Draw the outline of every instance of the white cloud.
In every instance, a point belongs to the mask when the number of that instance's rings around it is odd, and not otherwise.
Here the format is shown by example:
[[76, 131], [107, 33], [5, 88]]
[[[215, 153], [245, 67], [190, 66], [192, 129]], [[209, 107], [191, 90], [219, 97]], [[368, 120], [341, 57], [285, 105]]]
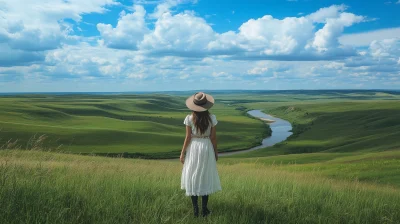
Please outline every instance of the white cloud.
[[252, 75], [260, 75], [268, 71], [268, 68], [266, 67], [256, 67], [247, 71], [247, 74]]
[[392, 39], [385, 39], [381, 41], [373, 41], [370, 45], [369, 50], [370, 48], [370, 53], [373, 57], [378, 58], [383, 58], [383, 57], [387, 58], [391, 58], [395, 57], [400, 56], [400, 38], [394, 38]]
[[[64, 18], [71, 18], [83, 24], [82, 14], [94, 12], [105, 12], [107, 6], [118, 4], [110, 0], [71, 1], [57, 0], [53, 1], [45, 0], [40, 6], [32, 0], [25, 3], [32, 8], [31, 12], [20, 3], [8, 2], [6, 6], [14, 10], [0, 11], [0, 75], [2, 80], [27, 79], [34, 78], [38, 80], [53, 79], [67, 80], [102, 81], [107, 84], [111, 81], [126, 83], [147, 83], [156, 88], [157, 83], [180, 83], [184, 86], [191, 82], [190, 88], [202, 87], [205, 82], [211, 88], [226, 87], [227, 83], [236, 83], [239, 88], [251, 83], [256, 84], [254, 88], [260, 88], [266, 82], [275, 88], [285, 88], [286, 84], [307, 85], [308, 82], [317, 82], [324, 85], [348, 86], [366, 84], [372, 80], [383, 83], [399, 76], [400, 66], [399, 40], [391, 36], [397, 29], [342, 36], [346, 28], [360, 22], [368, 21], [364, 17], [350, 13], [345, 5], [337, 5], [321, 9], [309, 15], [279, 19], [269, 15], [247, 20], [237, 30], [220, 33], [216, 32], [206, 21], [193, 11], [177, 12], [177, 4], [195, 1], [139, 1], [143, 4], [159, 4], [151, 15], [147, 14], [143, 7], [138, 5], [128, 8], [133, 11], [122, 12], [114, 25], [99, 23], [97, 27], [101, 35], [88, 37], [74, 36], [74, 24]], [[361, 49], [353, 48], [357, 36], [363, 39], [363, 34], [369, 38], [363, 45], [369, 47]], [[345, 79], [348, 83], [339, 82]]]
[[145, 35], [144, 39], [140, 46], [141, 49], [149, 51], [157, 52], [158, 54], [186, 56], [188, 57], [203, 53], [206, 50], [208, 43], [214, 39], [215, 33], [209, 24], [202, 18], [195, 16], [193, 12], [188, 11], [173, 15], [169, 12], [165, 13], [156, 21], [154, 31]]
[[80, 44], [75, 46], [70, 45], [63, 46], [62, 48], [50, 51], [46, 57], [46, 74], [52, 76], [68, 76], [68, 75], [80, 77], [87, 76], [93, 76], [98, 77], [105, 76], [112, 77], [125, 76], [130, 73], [130, 69], [140, 69], [135, 66], [129, 66], [131, 65], [127, 60], [127, 58], [134, 58], [136, 54], [134, 52], [126, 51], [121, 51], [100, 46], [96, 47], [85, 43]]
[[63, 20], [69, 18], [79, 22], [82, 18], [81, 14], [97, 12], [95, 13], [102, 13], [106, 11], [106, 6], [119, 4], [112, 0], [89, 0], [85, 1], [75, 0], [66, 1], [62, 0], [44, 0], [39, 2], [32, 0], [25, 1], [2, 1], [0, 12], [0, 42], [3, 46], [0, 50], [0, 55], [9, 55], [8, 59], [0, 59], [0, 66], [7, 64], [13, 64], [32, 63], [44, 58], [44, 53], [42, 52], [60, 47], [62, 43], [67, 43], [71, 41], [75, 41], [75, 37], [72, 34], [73, 30], [70, 25]]
[[151, 19], [152, 18], [157, 19], [161, 17], [164, 13], [166, 13], [170, 12], [170, 8], [171, 8], [178, 5], [178, 1], [174, 0], [170, 0], [161, 3], [156, 6], [155, 11], [151, 14], [149, 15]]
[[303, 17], [298, 18], [290, 17], [280, 20], [268, 15], [256, 20], [252, 19], [243, 24], [239, 29], [238, 39], [247, 52], [258, 51], [264, 55], [289, 55], [301, 51], [304, 47], [309, 39], [312, 38], [314, 26], [311, 21]]
[[209, 42], [207, 46], [207, 50], [211, 52], [214, 52], [218, 54], [233, 54], [237, 52], [241, 52], [244, 51], [244, 47], [241, 43], [241, 41], [238, 37], [236, 33], [232, 31], [228, 31], [228, 32], [220, 34], [215, 34], [215, 39]]
[[[259, 59], [282, 60], [327, 60], [335, 58], [342, 58], [357, 54], [351, 47], [344, 47], [338, 42], [338, 38], [342, 33], [344, 28], [363, 21], [364, 17], [342, 11], [347, 10], [345, 5], [334, 6], [320, 9], [316, 12], [304, 17], [289, 17], [282, 19], [276, 19], [269, 15], [264, 16], [258, 19], [251, 19], [240, 26], [238, 33], [231, 31], [221, 34], [217, 34], [217, 39], [209, 43], [209, 49], [223, 54], [234, 55], [234, 58], [243, 59]], [[315, 30], [315, 23], [324, 23], [323, 29]]]
[[323, 28], [319, 30], [315, 33], [315, 37], [312, 46], [319, 52], [326, 52], [332, 49], [336, 49], [340, 46], [338, 38], [342, 33], [345, 27], [348, 27], [356, 23], [363, 21], [364, 17], [355, 15], [351, 13], [341, 13], [338, 18], [330, 18], [326, 19], [326, 23]]
[[[144, 14], [144, 9], [138, 6], [136, 12], [132, 14], [122, 15], [116, 28], [112, 29], [111, 25], [98, 24], [98, 28], [104, 39], [102, 43], [109, 47], [144, 51], [149, 55], [159, 56], [173, 55], [183, 57], [202, 57], [216, 55], [228, 55], [233, 58], [256, 60], [260, 59], [281, 60], [327, 60], [335, 58], [342, 58], [355, 55], [355, 51], [350, 47], [343, 47], [338, 40], [344, 29], [356, 23], [363, 21], [364, 17], [345, 12], [347, 7], [343, 5], [334, 5], [330, 7], [321, 9], [316, 12], [304, 17], [289, 17], [282, 19], [275, 19], [270, 14], [257, 19], [251, 19], [241, 25], [238, 32], [230, 31], [220, 34], [215, 32], [212, 28], [203, 18], [199, 17], [192, 11], [186, 11], [175, 14], [170, 9], [183, 1], [165, 1], [158, 5], [151, 17], [156, 19], [153, 30], [148, 31], [145, 25]], [[316, 30], [316, 22], [325, 24], [320, 30]], [[145, 38], [140, 43], [143, 33]], [[136, 24], [128, 27], [129, 23]]]
[[348, 45], [356, 47], [369, 46], [373, 40], [380, 41], [386, 39], [396, 38], [400, 37], [400, 27], [396, 28], [382, 29], [366, 32], [358, 33], [342, 35], [343, 36], [339, 37], [339, 42], [344, 45]]
[[[44, 65], [34, 66], [10, 67], [5, 70], [0, 70], [0, 74], [11, 77], [20, 74], [27, 74], [36, 77], [40, 77], [44, 80], [76, 80], [80, 82], [106, 83], [104, 89], [110, 87], [109, 83], [118, 81], [124, 83], [135, 81], [131, 88], [142, 83], [147, 83], [147, 90], [151, 84], [153, 90], [162, 86], [154, 87], [159, 83], [169, 82], [173, 85], [186, 86], [190, 83], [188, 89], [202, 88], [205, 84], [212, 88], [224, 88], [228, 85], [233, 88], [244, 88], [250, 83], [259, 83], [253, 88], [261, 88], [261, 84], [266, 82], [274, 88], [284, 88], [286, 84], [298, 84], [305, 85], [310, 82], [311, 77], [316, 78], [324, 85], [347, 80], [341, 85], [350, 87], [361, 82], [367, 84], [371, 80], [388, 80], [399, 75], [397, 62], [400, 56], [396, 57], [395, 64], [398, 72], [389, 72], [387, 64], [371, 56], [369, 50], [366, 57], [376, 64], [369, 65], [361, 65], [354, 67], [348, 67], [345, 62], [319, 61], [290, 62], [274, 61], [233, 61], [218, 57], [208, 57], [201, 60], [194, 60], [173, 56], [157, 58], [151, 58], [136, 51], [124, 51], [98, 46], [91, 46], [87, 44], [80, 44], [76, 46], [64, 46], [60, 49], [50, 51]], [[265, 72], [260, 75], [246, 75], [250, 73], [260, 73]], [[25, 75], [25, 80], [30, 78]]]
[[328, 18], [329, 19], [334, 18], [338, 18], [342, 12], [346, 10], [347, 8], [347, 6], [343, 4], [341, 5], [333, 5], [329, 7], [319, 9], [319, 10], [307, 16], [307, 18], [314, 22], [319, 23], [326, 23]]
[[172, 8], [179, 5], [184, 4], [190, 3], [195, 4], [197, 3], [197, 0], [166, 0], [164, 1], [159, 1], [156, 7], [155, 8], [154, 12], [149, 15], [149, 17], [153, 19], [157, 19], [161, 17], [164, 13], [167, 13], [171, 11], [171, 7]]
[[12, 47], [21, 49], [36, 50], [56, 48], [61, 39], [71, 31], [60, 24], [63, 19], [70, 18], [76, 21], [81, 21], [82, 17], [81, 15], [87, 13], [102, 13], [106, 11], [105, 6], [119, 4], [112, 0], [84, 0], [86, 1], [74, 0], [67, 1], [61, 0], [44, 0], [39, 3], [33, 0], [25, 1], [10, 1], [2, 2], [2, 6], [3, 10], [0, 10], [0, 25], [3, 36], [8, 36], [9, 40], [14, 42]]
[[0, 43], [0, 67], [5, 67], [21, 65], [29, 65], [33, 63], [37, 63], [44, 60], [45, 56], [44, 52], [25, 51], [18, 49], [14, 49], [9, 46], [5, 43]]
[[345, 60], [345, 66], [356, 72], [361, 70], [373, 73], [389, 73], [387, 74], [397, 73], [400, 71], [400, 67], [398, 62], [400, 57], [400, 37], [395, 39], [387, 39], [379, 41], [373, 41], [370, 45], [367, 51], [357, 57], [349, 58]]
[[110, 48], [123, 49], [137, 49], [138, 44], [143, 38], [144, 34], [149, 32], [149, 31], [146, 25], [144, 17], [146, 13], [145, 9], [141, 6], [136, 5], [134, 8], [135, 12], [126, 14], [124, 10], [121, 14], [116, 27], [114, 28], [109, 24], [105, 24], [101, 23], [97, 24], [97, 28], [101, 35], [104, 40], [104, 44]]

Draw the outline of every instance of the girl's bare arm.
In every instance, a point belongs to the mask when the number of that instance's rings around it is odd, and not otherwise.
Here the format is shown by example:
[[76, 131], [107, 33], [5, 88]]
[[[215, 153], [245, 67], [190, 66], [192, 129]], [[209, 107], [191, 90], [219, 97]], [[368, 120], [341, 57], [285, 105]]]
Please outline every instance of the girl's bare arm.
[[218, 156], [217, 143], [216, 128], [216, 126], [215, 126], [211, 128], [211, 134], [210, 138], [213, 146], [214, 147], [214, 151], [216, 160], [218, 160]]
[[180, 161], [181, 161], [183, 165], [184, 162], [184, 158], [187, 146], [188, 146], [191, 140], [191, 128], [190, 126], [186, 126], [186, 135], [182, 149], [180, 157]]

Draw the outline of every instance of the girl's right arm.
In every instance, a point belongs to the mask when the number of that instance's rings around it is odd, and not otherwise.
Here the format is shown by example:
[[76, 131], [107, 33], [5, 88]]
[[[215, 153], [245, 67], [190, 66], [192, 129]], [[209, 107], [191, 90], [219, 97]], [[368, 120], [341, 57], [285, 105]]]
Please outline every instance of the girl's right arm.
[[215, 126], [211, 128], [211, 141], [214, 148], [214, 150], [216, 161], [218, 161], [218, 156], [217, 143], [216, 130], [216, 126]]
[[184, 161], [184, 160], [186, 149], [191, 140], [191, 128], [190, 126], [186, 126], [186, 135], [184, 143], [182, 149], [180, 157], [180, 160], [183, 165]]

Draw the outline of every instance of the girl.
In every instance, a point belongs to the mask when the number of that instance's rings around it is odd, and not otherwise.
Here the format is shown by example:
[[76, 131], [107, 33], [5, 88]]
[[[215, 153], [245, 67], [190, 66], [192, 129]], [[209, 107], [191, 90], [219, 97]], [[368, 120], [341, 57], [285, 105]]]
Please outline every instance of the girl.
[[186, 195], [191, 197], [195, 217], [199, 217], [198, 196], [202, 196], [202, 216], [205, 217], [211, 213], [207, 207], [208, 199], [208, 195], [220, 190], [221, 190], [220, 180], [218, 174], [216, 164], [218, 157], [216, 134], [216, 124], [218, 123], [215, 115], [210, 114], [208, 110], [214, 105], [214, 98], [210, 95], [200, 92], [190, 97], [186, 101], [187, 107], [192, 110], [192, 114], [186, 116], [184, 123], [186, 126], [186, 136], [180, 157], [183, 167], [181, 179], [181, 189], [186, 190]]

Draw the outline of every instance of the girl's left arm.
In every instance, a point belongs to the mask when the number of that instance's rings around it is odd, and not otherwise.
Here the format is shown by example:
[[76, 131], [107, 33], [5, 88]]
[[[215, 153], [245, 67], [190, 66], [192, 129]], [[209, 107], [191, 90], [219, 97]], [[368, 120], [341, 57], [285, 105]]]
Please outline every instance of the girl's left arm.
[[186, 149], [191, 140], [191, 128], [190, 126], [186, 126], [186, 135], [182, 149], [180, 157], [180, 160], [183, 165], [184, 161], [184, 160]]

